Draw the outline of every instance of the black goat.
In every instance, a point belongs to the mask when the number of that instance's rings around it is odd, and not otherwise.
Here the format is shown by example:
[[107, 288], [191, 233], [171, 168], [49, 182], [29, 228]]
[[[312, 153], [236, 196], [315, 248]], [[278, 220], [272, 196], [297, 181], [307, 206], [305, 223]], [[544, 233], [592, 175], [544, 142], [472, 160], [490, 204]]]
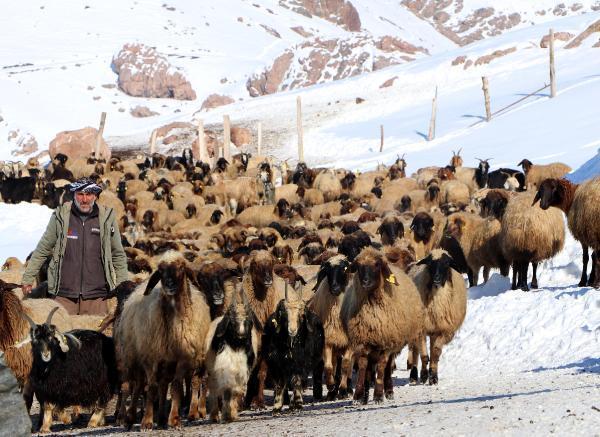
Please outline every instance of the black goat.
[[88, 423], [88, 427], [95, 427], [103, 425], [106, 406], [119, 387], [119, 381], [113, 340], [99, 332], [87, 330], [75, 330], [62, 334], [51, 322], [51, 318], [58, 307], [50, 312], [46, 323], [37, 326], [27, 315], [23, 314], [31, 326], [31, 338], [33, 358], [33, 364], [30, 377], [33, 390], [40, 403], [40, 432], [49, 432], [52, 424], [52, 413], [54, 406], [62, 409], [79, 404], [85, 408], [93, 408], [94, 412]]
[[57, 187], [54, 182], [49, 182], [44, 185], [41, 203], [52, 209], [54, 209], [61, 205], [66, 201], [72, 200], [72, 193], [68, 190], [66, 186], [61, 187]]
[[302, 392], [302, 383], [311, 371], [313, 375], [313, 399], [317, 401], [322, 399], [322, 387], [324, 335], [323, 325], [317, 316], [305, 306], [300, 295], [293, 299], [286, 299], [280, 301], [274, 314], [267, 319], [263, 333], [261, 353], [266, 361], [273, 381], [275, 398], [273, 411], [274, 415], [281, 411], [288, 385], [293, 389], [293, 398], [290, 403], [290, 410], [301, 409], [303, 405]]

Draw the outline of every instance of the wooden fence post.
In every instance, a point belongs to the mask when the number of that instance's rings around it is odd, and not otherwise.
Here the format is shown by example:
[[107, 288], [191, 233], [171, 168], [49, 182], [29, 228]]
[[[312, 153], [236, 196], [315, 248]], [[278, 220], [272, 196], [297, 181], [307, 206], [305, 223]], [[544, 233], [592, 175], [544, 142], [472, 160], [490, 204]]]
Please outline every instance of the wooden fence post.
[[197, 143], [198, 149], [198, 158], [195, 158], [205, 163], [209, 163], [209, 158], [208, 153], [205, 142], [204, 126], [202, 118], [198, 122], [198, 126], [197, 131], [198, 139]]
[[430, 141], [434, 139], [435, 137], [436, 114], [437, 112], [437, 101], [438, 87], [436, 86], [434, 97], [432, 103], [432, 112], [430, 122], [429, 130], [427, 140]]
[[257, 131], [257, 155], [260, 156], [261, 156], [262, 148], [262, 123], [260, 122], [258, 122]]
[[100, 157], [100, 150], [101, 142], [103, 137], [103, 133], [106, 119], [106, 112], [102, 112], [100, 122], [96, 139], [94, 154], [94, 157], [97, 161]]
[[550, 97], [553, 98], [556, 96], [556, 80], [555, 73], [554, 50], [554, 33], [553, 29], [550, 29], [549, 40], [549, 53], [550, 75], [550, 80], [551, 90]]
[[297, 95], [297, 123], [298, 145], [298, 158], [300, 162], [304, 162], [303, 139], [302, 113], [301, 104], [301, 97]]
[[150, 154], [154, 154], [156, 150], [156, 143], [157, 133], [157, 129], [154, 129], [151, 136], [150, 150]]
[[230, 119], [228, 115], [223, 115], [223, 127], [224, 131], [223, 136], [223, 152], [222, 156], [229, 162], [231, 162], [231, 154], [230, 145], [231, 141]]
[[482, 77], [483, 87], [485, 105], [486, 115], [486, 121], [490, 122], [491, 118], [491, 109], [490, 102], [489, 89], [489, 85], [487, 77]]
[[380, 148], [379, 152], [381, 153], [383, 151], [384, 143], [384, 126], [382, 125], [380, 125]]

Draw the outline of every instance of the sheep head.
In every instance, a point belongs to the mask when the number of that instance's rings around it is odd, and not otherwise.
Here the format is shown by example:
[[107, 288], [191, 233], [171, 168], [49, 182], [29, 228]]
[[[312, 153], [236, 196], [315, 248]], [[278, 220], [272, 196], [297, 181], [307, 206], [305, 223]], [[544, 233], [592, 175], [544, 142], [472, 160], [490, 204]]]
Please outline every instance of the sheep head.
[[522, 159], [517, 165], [522, 167], [525, 174], [526, 175], [529, 171], [533, 165], [533, 164], [530, 160], [526, 159]]
[[366, 248], [361, 252], [353, 262], [351, 266], [351, 272], [356, 274], [356, 278], [362, 289], [370, 295], [377, 295], [376, 290], [380, 289], [384, 282], [392, 284], [398, 285], [396, 278], [392, 273], [387, 263], [384, 259], [382, 254], [372, 248]]
[[404, 227], [402, 223], [397, 217], [391, 216], [385, 218], [377, 230], [377, 232], [381, 237], [382, 243], [385, 245], [393, 245], [397, 238], [402, 238], [404, 235]]
[[210, 221], [211, 224], [219, 224], [224, 214], [222, 210], [217, 209], [211, 214]]
[[264, 291], [273, 285], [273, 269], [275, 262], [274, 257], [269, 252], [262, 250], [252, 252], [248, 258], [246, 259], [244, 264], [251, 277], [254, 288], [260, 291]]
[[323, 280], [327, 280], [329, 287], [328, 286], [329, 291], [332, 295], [337, 296], [344, 291], [348, 283], [350, 274], [350, 263], [344, 255], [335, 255], [323, 263], [322, 263], [317, 276], [317, 281], [313, 290], [316, 291], [319, 287]]
[[203, 264], [196, 273], [196, 277], [199, 287], [205, 294], [209, 303], [211, 315], [211, 320], [223, 314], [223, 307], [225, 299], [225, 282], [233, 279], [238, 276], [238, 270], [227, 268], [217, 263], [213, 262]]
[[413, 232], [416, 241], [428, 242], [432, 235], [434, 230], [434, 220], [428, 213], [420, 212], [415, 215], [411, 224], [410, 228]]
[[274, 247], [278, 241], [279, 241], [280, 237], [279, 233], [274, 229], [270, 228], [265, 228], [260, 230], [259, 235], [258, 235], [261, 240], [265, 242], [268, 247]]
[[400, 207], [398, 208], [400, 212], [405, 212], [410, 211], [412, 204], [412, 200], [410, 196], [408, 195], [403, 195], [400, 201]]
[[430, 292], [438, 288], [444, 287], [447, 281], [452, 282], [452, 269], [459, 271], [460, 269], [450, 255], [446, 251], [439, 249], [434, 249], [429, 255], [418, 262], [417, 265], [425, 265], [429, 276], [429, 280], [427, 288]]
[[271, 252], [273, 256], [274, 256], [278, 263], [287, 264], [291, 265], [293, 260], [293, 249], [288, 245], [281, 244], [273, 246]]
[[312, 242], [305, 245], [298, 253], [299, 257], [303, 257], [306, 264], [314, 264], [316, 259], [325, 251], [325, 249], [321, 242]]
[[195, 205], [196, 204], [190, 203], [186, 206], [185, 210], [186, 212], [185, 216], [188, 220], [189, 219], [196, 216], [197, 212], [197, 209]]
[[360, 230], [360, 226], [359, 225], [356, 221], [351, 220], [346, 222], [341, 226], [341, 231], [344, 235], [348, 235]]
[[292, 213], [290, 210], [290, 206], [289, 202], [285, 199], [280, 199], [276, 204], [274, 213], [275, 212], [280, 218], [288, 218], [292, 217]]
[[459, 241], [464, 233], [467, 227], [467, 222], [461, 212], [457, 214], [454, 214], [449, 217], [447, 222], [446, 229], [447, 234], [453, 237]]
[[177, 308], [181, 310], [183, 306], [191, 305], [191, 294], [190, 283], [196, 285], [196, 281], [194, 273], [191, 269], [181, 253], [174, 251], [169, 251], [163, 255], [158, 265], [157, 269], [150, 277], [144, 292], [145, 296], [150, 294], [159, 282], [163, 285], [160, 289], [161, 297], [167, 308]]
[[541, 209], [546, 210], [552, 206], [557, 206], [561, 204], [565, 196], [564, 188], [557, 179], [550, 178], [544, 180], [541, 184], [533, 200], [532, 207], [539, 201]]
[[239, 226], [234, 226], [236, 227], [231, 227], [224, 230], [222, 236], [223, 234], [224, 243], [222, 247], [223, 251], [227, 254], [233, 254], [237, 250], [246, 244], [246, 239], [249, 234], [246, 228]]
[[436, 183], [430, 183], [427, 188], [427, 193], [428, 199], [429, 201], [433, 201], [437, 199], [439, 195], [440, 191], [440, 186]]

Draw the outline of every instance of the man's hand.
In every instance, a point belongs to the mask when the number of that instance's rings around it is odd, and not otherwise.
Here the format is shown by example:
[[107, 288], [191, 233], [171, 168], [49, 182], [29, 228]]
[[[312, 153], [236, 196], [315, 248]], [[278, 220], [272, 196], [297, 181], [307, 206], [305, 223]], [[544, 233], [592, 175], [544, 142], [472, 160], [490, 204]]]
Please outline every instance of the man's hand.
[[30, 284], [26, 284], [22, 285], [22, 291], [25, 296], [30, 294], [32, 290], [32, 285]]

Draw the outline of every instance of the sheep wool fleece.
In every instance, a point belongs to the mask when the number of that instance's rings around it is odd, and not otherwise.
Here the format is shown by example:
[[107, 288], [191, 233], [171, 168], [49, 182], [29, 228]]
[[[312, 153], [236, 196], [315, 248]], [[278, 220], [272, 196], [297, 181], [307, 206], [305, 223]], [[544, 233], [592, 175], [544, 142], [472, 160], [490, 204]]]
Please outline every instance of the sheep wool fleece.
[[[32, 284], [41, 267], [47, 258], [51, 257], [48, 269], [48, 293], [55, 295], [59, 292], [61, 281], [61, 270], [66, 251], [72, 203], [66, 202], [55, 210], [42, 237], [39, 242], [28, 263], [22, 279], [22, 284]], [[109, 289], [113, 289], [119, 284], [127, 279], [127, 259], [121, 243], [121, 239], [114, 210], [98, 204], [98, 213], [100, 240], [100, 254], [105, 277]]]

